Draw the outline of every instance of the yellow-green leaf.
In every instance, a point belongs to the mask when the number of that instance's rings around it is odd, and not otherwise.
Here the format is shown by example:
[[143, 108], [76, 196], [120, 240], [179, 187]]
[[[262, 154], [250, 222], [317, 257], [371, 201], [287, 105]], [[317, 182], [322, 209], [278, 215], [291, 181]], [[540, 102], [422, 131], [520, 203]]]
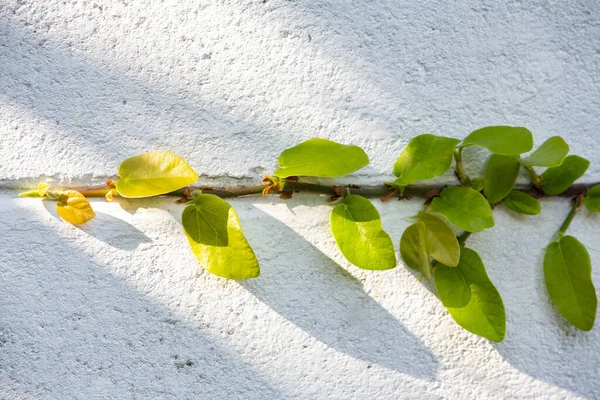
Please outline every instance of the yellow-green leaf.
[[483, 195], [469, 187], [451, 187], [443, 190], [439, 197], [434, 198], [430, 207], [430, 211], [438, 213], [442, 215], [451, 223], [461, 229], [471, 232], [478, 232], [494, 226], [494, 220], [491, 207], [489, 203]]
[[542, 189], [546, 195], [556, 195], [562, 193], [572, 184], [583, 175], [589, 166], [590, 162], [586, 159], [575, 155], [570, 155], [564, 159], [563, 163], [560, 166], [547, 169], [541, 176], [542, 180]]
[[419, 221], [411, 225], [404, 231], [400, 241], [400, 250], [401, 256], [407, 267], [422, 272], [427, 278], [431, 277], [431, 270], [432, 268], [429, 255], [426, 246], [426, 232], [425, 224], [421, 221]]
[[461, 146], [467, 146], [476, 145], [486, 148], [493, 153], [503, 155], [511, 155], [515, 156], [530, 151], [533, 147], [533, 137], [530, 131], [523, 127], [499, 126], [489, 126], [474, 131], [465, 138]]
[[562, 137], [559, 136], [555, 136], [548, 139], [531, 154], [527, 157], [521, 160], [521, 163], [526, 166], [555, 167], [561, 165], [569, 151], [569, 147]]
[[402, 152], [394, 166], [394, 175], [399, 178], [393, 183], [399, 186], [405, 186], [417, 181], [430, 179], [444, 174], [449, 168], [451, 164], [455, 147], [460, 143], [460, 140], [431, 134], [422, 134], [413, 138]]
[[293, 176], [338, 177], [350, 174], [368, 165], [369, 161], [367, 154], [360, 147], [352, 145], [345, 145], [325, 139], [317, 138], [313, 138], [297, 145], [282, 152], [278, 159], [279, 169], [273, 173], [276, 176], [282, 178]]
[[211, 273], [225, 278], [238, 280], [252, 278], [259, 276], [260, 270], [256, 256], [243, 234], [237, 214], [231, 205], [217, 196], [210, 194], [201, 194], [194, 197], [193, 203], [185, 208], [182, 215], [182, 224], [191, 247], [200, 265]]
[[393, 243], [390, 237], [383, 229], [379, 213], [373, 204], [366, 198], [356, 195], [351, 195], [344, 198], [342, 203], [335, 206], [330, 215], [330, 221], [331, 229], [337, 244], [345, 258], [353, 264], [361, 268], [369, 270], [386, 270], [396, 267], [396, 258]]
[[116, 189], [120, 196], [131, 198], [150, 197], [168, 193], [189, 185], [198, 180], [198, 175], [188, 164], [184, 159], [168, 151], [154, 151], [129, 158], [122, 162], [119, 168], [119, 173], [120, 179], [116, 184]]
[[486, 168], [484, 183], [484, 193], [490, 203], [494, 204], [503, 200], [512, 190], [518, 177], [521, 166], [518, 160], [513, 156], [508, 156], [492, 154], [489, 159]]
[[453, 230], [446, 220], [437, 215], [427, 212], [420, 212], [418, 215], [419, 220], [425, 224], [425, 242], [428, 254], [436, 260], [448, 266], [454, 267], [458, 264], [460, 256], [460, 246]]
[[587, 209], [593, 212], [600, 212], [600, 185], [596, 185], [589, 189], [584, 199], [584, 203]]
[[45, 197], [49, 189], [49, 185], [47, 183], [43, 182], [38, 184], [37, 189], [38, 190], [35, 190], [19, 193], [20, 198], [21, 197], [25, 197], [36, 198]]
[[581, 330], [588, 331], [592, 329], [595, 321], [597, 305], [597, 298], [591, 275], [591, 264], [590, 257], [584, 245], [572, 236], [564, 236], [557, 242], [552, 243], [547, 247], [544, 259], [544, 273], [546, 285], [551, 298], [560, 313], [572, 324]]
[[514, 190], [505, 198], [503, 203], [510, 209], [519, 213], [524, 214], [531, 215], [535, 215], [539, 214], [541, 210], [541, 206], [539, 202], [534, 198], [528, 194], [518, 190]]
[[83, 224], [94, 218], [95, 214], [88, 200], [79, 192], [72, 190], [67, 190], [69, 191], [60, 192], [58, 196], [58, 200], [56, 204], [56, 211], [61, 218], [70, 223], [75, 224]]
[[506, 322], [505, 310], [501, 296], [487, 275], [483, 262], [476, 252], [467, 248], [462, 248], [460, 260], [458, 266], [454, 268], [450, 268], [441, 264], [437, 264], [434, 277], [436, 288], [441, 300], [454, 320], [466, 330], [495, 342], [500, 342], [505, 338]]

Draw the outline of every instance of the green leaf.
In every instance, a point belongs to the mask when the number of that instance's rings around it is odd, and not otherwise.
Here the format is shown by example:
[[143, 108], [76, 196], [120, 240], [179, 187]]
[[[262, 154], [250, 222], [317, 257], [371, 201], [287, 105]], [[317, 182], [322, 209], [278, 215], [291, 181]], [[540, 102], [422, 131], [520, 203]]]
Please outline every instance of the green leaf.
[[435, 268], [434, 279], [437, 292], [440, 299], [445, 307], [461, 308], [466, 306], [469, 304], [471, 297], [471, 289], [458, 268], [452, 268], [439, 263]]
[[584, 201], [584, 203], [587, 209], [593, 212], [600, 212], [600, 185], [596, 185], [587, 191]]
[[436, 288], [441, 300], [454, 320], [466, 330], [495, 342], [500, 342], [505, 338], [506, 317], [502, 298], [486, 273], [483, 262], [476, 252], [467, 248], [462, 248], [460, 262], [456, 268], [450, 268], [441, 264], [437, 265], [434, 276]]
[[279, 168], [273, 175], [282, 178], [293, 176], [338, 177], [350, 174], [368, 165], [369, 161], [367, 154], [358, 146], [350, 145], [345, 145], [328, 140], [317, 138], [313, 138], [297, 145], [282, 152], [278, 160]]
[[446, 265], [453, 267], [458, 264], [460, 256], [460, 246], [453, 230], [449, 224], [442, 218], [434, 214], [427, 212], [420, 212], [418, 215], [419, 220], [425, 224], [425, 242], [428, 254], [436, 260]]
[[182, 215], [182, 223], [190, 245], [200, 264], [211, 273], [225, 278], [238, 280], [257, 277], [260, 273], [259, 264], [253, 251], [243, 234], [237, 214], [230, 204], [215, 195], [209, 194], [200, 194], [195, 197], [192, 204], [185, 208]]
[[444, 189], [441, 193], [441, 197], [434, 198], [430, 207], [430, 211], [438, 213], [442, 215], [451, 223], [461, 229], [471, 232], [478, 232], [494, 226], [494, 220], [491, 207], [489, 203], [483, 195], [469, 187], [452, 187]]
[[590, 257], [584, 245], [572, 236], [564, 236], [557, 242], [553, 242], [547, 247], [544, 262], [544, 274], [547, 288], [553, 302], [562, 316], [579, 329], [586, 331], [591, 330], [595, 321], [597, 302], [596, 294], [591, 275], [591, 264]]
[[513, 190], [504, 200], [504, 204], [510, 209], [519, 213], [523, 214], [532, 215], [536, 215], [540, 213], [541, 209], [540, 203], [534, 198], [528, 194], [517, 190]]
[[484, 188], [484, 179], [477, 177], [472, 179], [471, 180], [471, 188], [478, 192], [482, 191]]
[[542, 185], [542, 189], [546, 195], [556, 195], [563, 192], [578, 179], [583, 175], [589, 166], [590, 162], [584, 158], [574, 155], [572, 155], [565, 158], [563, 162], [560, 166], [547, 169], [541, 176], [543, 184]]
[[124, 197], [133, 198], [156, 196], [174, 191], [191, 184], [198, 180], [198, 175], [188, 164], [184, 159], [168, 151], [154, 151], [129, 158], [122, 162], [119, 168], [120, 179], [116, 184], [116, 188], [120, 196]]
[[487, 164], [484, 181], [484, 193], [490, 203], [494, 204], [500, 202], [510, 193], [514, 186], [520, 171], [521, 166], [518, 160], [513, 156], [508, 156], [492, 154], [489, 159]]
[[569, 151], [569, 147], [562, 137], [558, 136], [554, 136], [545, 141], [542, 145], [537, 148], [532, 154], [525, 158], [521, 159], [521, 163], [526, 166], [556, 167], [562, 164]]
[[493, 153], [503, 155], [511, 155], [515, 156], [530, 151], [533, 147], [533, 137], [530, 131], [523, 127], [497, 126], [491, 126], [482, 128], [473, 132], [465, 138], [462, 144], [463, 147], [474, 145], [480, 146], [486, 148]]
[[351, 195], [344, 198], [342, 202], [334, 207], [330, 216], [331, 229], [337, 244], [345, 258], [354, 265], [367, 270], [386, 270], [396, 267], [396, 257], [393, 243], [390, 237], [383, 229], [379, 213], [373, 204], [366, 198], [356, 195]]
[[419, 221], [411, 225], [404, 231], [400, 241], [400, 254], [407, 267], [422, 272], [427, 278], [431, 277], [431, 270], [432, 268], [429, 255], [426, 246], [426, 232], [425, 224]]
[[423, 134], [413, 138], [402, 152], [399, 157], [394, 166], [394, 173], [398, 178], [394, 183], [400, 186], [405, 186], [417, 181], [430, 179], [444, 174], [449, 168], [451, 164], [453, 156], [453, 151], [460, 141], [456, 139], [428, 134]]

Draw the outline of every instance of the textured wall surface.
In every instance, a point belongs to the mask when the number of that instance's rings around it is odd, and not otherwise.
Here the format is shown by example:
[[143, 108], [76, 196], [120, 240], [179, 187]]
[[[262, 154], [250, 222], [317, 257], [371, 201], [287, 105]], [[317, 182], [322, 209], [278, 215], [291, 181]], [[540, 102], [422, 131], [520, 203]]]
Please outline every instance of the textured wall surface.
[[[3, 0], [0, 4], [0, 160], [0, 343], [0, 399], [142, 399], [243, 399], [552, 398], [600, 398], [600, 328], [584, 334], [566, 324], [551, 305], [543, 283], [541, 260], [544, 248], [568, 211], [567, 200], [544, 200], [542, 216], [525, 218], [498, 207], [495, 228], [473, 236], [468, 244], [479, 251], [508, 311], [506, 341], [496, 345], [458, 328], [429, 289], [402, 265], [388, 272], [366, 272], [349, 265], [338, 253], [328, 227], [329, 207], [322, 198], [302, 194], [287, 202], [274, 197], [232, 200], [262, 266], [260, 278], [244, 282], [227, 281], [200, 271], [178, 222], [182, 208], [169, 199], [93, 203], [98, 217], [80, 229], [60, 221], [49, 203], [15, 197], [16, 189], [46, 179], [57, 184], [96, 184], [113, 175], [124, 158], [154, 149], [168, 149], [185, 157], [201, 176], [201, 184], [254, 184], [274, 168], [277, 155], [285, 148], [314, 136], [361, 145], [371, 157], [371, 165], [346, 181], [378, 183], [389, 178], [394, 160], [411, 137], [426, 132], [462, 138], [477, 127], [496, 124], [524, 125], [532, 129], [538, 144], [552, 135], [564, 135], [574, 152], [593, 161], [583, 181], [600, 181], [600, 148], [597, 144], [600, 119], [600, 10], [592, 1], [495, 2], [327, 1], [242, 0], [220, 1], [121, 1]], [[585, 211], [570, 229], [590, 250], [596, 286], [600, 284], [599, 218]], [[395, 244], [421, 204], [414, 202], [376, 203]], [[486, 153], [469, 151], [466, 160]], [[454, 183], [452, 173], [438, 181]], [[482, 164], [471, 163], [473, 174]]]

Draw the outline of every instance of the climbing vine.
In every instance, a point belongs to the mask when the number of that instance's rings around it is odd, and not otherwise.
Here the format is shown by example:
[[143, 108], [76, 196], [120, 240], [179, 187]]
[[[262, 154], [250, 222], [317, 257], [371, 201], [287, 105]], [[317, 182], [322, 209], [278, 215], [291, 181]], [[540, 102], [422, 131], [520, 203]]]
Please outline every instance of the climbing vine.
[[[506, 315], [501, 295], [487, 275], [483, 261], [476, 251], [465, 246], [469, 235], [494, 227], [493, 209], [501, 203], [518, 213], [533, 215], [541, 213], [540, 196], [562, 196], [571, 198], [571, 211], [544, 252], [544, 275], [547, 289], [553, 303], [564, 318], [579, 329], [587, 331], [593, 328], [597, 306], [597, 298], [591, 275], [590, 257], [584, 245], [574, 237], [566, 234], [570, 224], [581, 207], [600, 213], [600, 184], [592, 187], [575, 183], [587, 170], [590, 161], [575, 155], [568, 155], [570, 146], [559, 136], [552, 137], [527, 156], [534, 146], [532, 133], [524, 127], [492, 126], [474, 131], [463, 140], [427, 134], [413, 138], [399, 156], [393, 167], [395, 181], [375, 186], [328, 186], [302, 182], [302, 177], [342, 177], [369, 165], [369, 157], [360, 147], [317, 138], [308, 140], [282, 152], [278, 160], [279, 169], [264, 179], [264, 185], [225, 189], [189, 189], [199, 176], [182, 158], [168, 151], [155, 151], [125, 159], [120, 165], [118, 182], [107, 181], [107, 189], [70, 190], [50, 188], [47, 183], [40, 183], [37, 189], [19, 195], [56, 201], [56, 211], [61, 218], [73, 224], [83, 224], [96, 216], [87, 198], [103, 196], [110, 202], [114, 197], [139, 198], [170, 194], [180, 196], [178, 202], [187, 204], [182, 213], [182, 225], [192, 250], [201, 266], [211, 273], [225, 278], [238, 280], [259, 277], [260, 269], [256, 255], [245, 237], [235, 210], [224, 198], [251, 195], [277, 193], [283, 198], [290, 198], [294, 192], [304, 191], [330, 195], [330, 220], [331, 232], [340, 251], [350, 263], [367, 270], [389, 270], [397, 266], [394, 242], [382, 226], [380, 214], [368, 197], [381, 197], [384, 201], [396, 197], [422, 196], [426, 198], [424, 206], [399, 239], [400, 254], [406, 266], [421, 273], [424, 278], [433, 280], [439, 298], [454, 320], [466, 330], [496, 342], [504, 340], [506, 328]], [[471, 146], [483, 147], [490, 152], [483, 177], [469, 177], [463, 162], [463, 150]], [[438, 187], [414, 184], [442, 175], [451, 168], [453, 161], [460, 186]], [[515, 186], [522, 167], [530, 174], [531, 186]], [[547, 168], [539, 175], [536, 168]]]

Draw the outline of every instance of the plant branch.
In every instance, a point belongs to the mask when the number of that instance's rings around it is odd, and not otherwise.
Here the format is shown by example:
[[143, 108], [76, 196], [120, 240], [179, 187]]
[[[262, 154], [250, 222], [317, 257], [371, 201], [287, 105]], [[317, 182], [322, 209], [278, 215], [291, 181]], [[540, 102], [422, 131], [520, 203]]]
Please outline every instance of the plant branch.
[[456, 162], [456, 172], [462, 185], [467, 186], [471, 185], [471, 181], [470, 179], [466, 173], [463, 162], [462, 157], [462, 153], [463, 149], [464, 148], [460, 147], [456, 149], [454, 153], [454, 157]]
[[459, 236], [457, 238], [459, 245], [464, 247], [467, 239], [471, 236], [472, 232], [465, 231]]
[[[380, 198], [391, 193], [394, 189], [384, 185], [368, 186], [346, 185], [337, 185], [335, 190], [333, 186], [303, 182], [296, 182], [286, 181], [282, 190], [273, 190], [272, 194], [280, 191], [310, 193], [332, 196], [337, 196], [339, 191], [349, 189], [351, 193], [369, 198]], [[206, 194], [213, 194], [223, 198], [230, 198], [261, 195], [267, 185], [249, 186], [224, 188], [204, 187], [192, 187], [191, 190], [201, 190]], [[407, 197], [414, 197], [427, 198], [432, 197], [432, 193], [440, 193], [443, 189], [452, 185], [417, 185], [405, 187], [403, 195]], [[587, 188], [600, 183], [585, 184], [581, 183], [573, 185], [556, 197], [574, 197], [585, 193]], [[75, 188], [70, 189], [77, 190], [87, 197], [104, 197], [112, 188], [101, 189], [97, 188]], [[519, 185], [514, 188], [537, 198], [547, 196], [531, 185]], [[166, 196], [183, 197], [188, 187], [166, 194]]]
[[532, 166], [528, 166], [524, 165], [524, 167], [529, 174], [533, 185], [538, 188], [541, 188], [542, 184], [542, 179], [537, 173]]
[[566, 233], [570, 225], [578, 211], [580, 210], [583, 204], [584, 195], [580, 194], [576, 199], [574, 199], [572, 207], [570, 211], [565, 220], [559, 229], [557, 233], [557, 237], [559, 238], [563, 237]]

